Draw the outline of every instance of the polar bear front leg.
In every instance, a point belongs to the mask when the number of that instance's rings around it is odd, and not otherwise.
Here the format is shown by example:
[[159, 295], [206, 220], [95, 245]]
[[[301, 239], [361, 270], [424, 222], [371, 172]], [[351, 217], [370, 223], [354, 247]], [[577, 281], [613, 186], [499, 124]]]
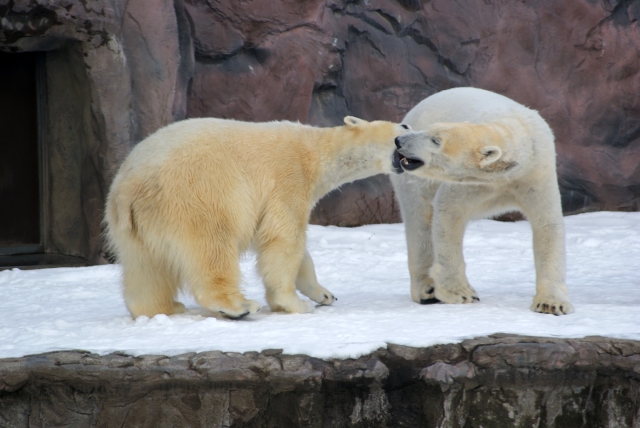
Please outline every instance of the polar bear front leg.
[[478, 196], [482, 192], [478, 189], [471, 189], [466, 186], [446, 185], [441, 186], [434, 202], [434, 213], [432, 234], [434, 246], [434, 263], [430, 270], [430, 274], [434, 281], [436, 298], [445, 303], [474, 303], [479, 301], [476, 291], [471, 287], [465, 273], [466, 266], [463, 257], [463, 239], [466, 226]]
[[410, 278], [412, 301], [423, 304], [439, 303], [435, 296], [434, 282], [429, 273], [431, 267], [433, 263], [433, 246], [431, 229], [433, 214], [433, 208], [431, 203], [441, 183], [403, 174], [402, 174], [390, 176], [401, 209], [405, 230], [408, 254], [408, 263]]
[[276, 238], [261, 244], [258, 250], [258, 269], [262, 276], [266, 291], [266, 298], [271, 310], [275, 312], [300, 313], [310, 313], [314, 311], [314, 305], [308, 300], [304, 301], [297, 295], [295, 281], [299, 267], [302, 261], [304, 249], [289, 239]]
[[288, 205], [277, 205], [277, 201], [272, 201], [272, 207], [264, 217], [256, 236], [254, 244], [257, 252], [258, 270], [262, 276], [266, 291], [266, 298], [271, 310], [290, 313], [310, 313], [314, 311], [315, 307], [313, 303], [307, 300], [303, 300], [298, 296], [295, 283], [305, 252], [306, 230], [306, 217], [302, 215], [296, 218], [294, 215], [282, 216], [282, 213], [287, 211]]
[[[439, 301], [435, 296], [435, 287], [434, 282], [429, 272], [432, 266], [433, 257], [432, 252], [432, 242], [429, 236], [428, 241], [421, 241], [415, 236], [409, 236], [409, 231], [407, 234], [408, 256], [412, 300], [421, 304], [430, 304], [439, 303]], [[429, 247], [428, 250], [424, 247]]]
[[301, 293], [317, 303], [323, 305], [332, 305], [337, 299], [332, 293], [318, 283], [312, 258], [311, 257], [307, 249], [305, 247], [303, 258], [295, 281], [296, 287]]
[[533, 249], [536, 273], [536, 291], [530, 310], [537, 312], [558, 315], [568, 314], [574, 312], [574, 308], [569, 301], [568, 292], [565, 282], [566, 258], [564, 225], [561, 208], [560, 195], [554, 176], [546, 182], [536, 186], [527, 186], [527, 193], [520, 198], [521, 208], [531, 224], [533, 239]]

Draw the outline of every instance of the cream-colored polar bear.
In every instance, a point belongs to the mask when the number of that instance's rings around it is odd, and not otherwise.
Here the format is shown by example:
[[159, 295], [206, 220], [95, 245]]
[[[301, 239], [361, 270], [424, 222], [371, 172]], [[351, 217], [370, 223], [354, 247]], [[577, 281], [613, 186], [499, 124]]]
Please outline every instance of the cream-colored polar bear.
[[532, 226], [536, 276], [536, 291], [531, 310], [559, 315], [573, 312], [565, 283], [565, 257], [564, 228], [556, 170], [554, 139], [551, 129], [539, 114], [503, 96], [485, 90], [470, 88], [457, 88], [440, 92], [422, 101], [407, 114], [403, 121], [416, 131], [397, 138], [399, 162], [410, 173], [392, 177], [406, 227], [412, 299], [418, 302], [472, 303], [479, 300], [466, 276], [462, 245], [466, 225], [470, 220], [499, 214], [516, 209], [524, 213]]
[[272, 310], [296, 313], [312, 312], [315, 305], [298, 297], [296, 289], [319, 304], [333, 304], [335, 297], [317, 282], [312, 260], [305, 248], [306, 230], [310, 210], [321, 196], [344, 183], [376, 174], [392, 172], [395, 137], [407, 131], [408, 126], [380, 121], [369, 122], [353, 117], [345, 117], [345, 127], [317, 128], [289, 122], [254, 123], [208, 118], [184, 120], [165, 127], [143, 141], [134, 148], [118, 172], [111, 187], [106, 206], [107, 239], [123, 269], [124, 296], [128, 309], [134, 317], [183, 312], [184, 306], [175, 300], [180, 287], [189, 289], [201, 306], [232, 318], [239, 318], [258, 311], [262, 305], [244, 297], [239, 288], [240, 274], [238, 259], [242, 253], [252, 247], [258, 252], [258, 269], [263, 278], [267, 300]]

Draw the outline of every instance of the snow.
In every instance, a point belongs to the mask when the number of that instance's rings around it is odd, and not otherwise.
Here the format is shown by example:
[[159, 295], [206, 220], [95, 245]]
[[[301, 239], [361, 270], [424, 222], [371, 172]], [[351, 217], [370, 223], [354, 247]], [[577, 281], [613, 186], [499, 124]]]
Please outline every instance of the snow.
[[[556, 316], [533, 313], [529, 307], [536, 288], [530, 229], [528, 222], [506, 223], [484, 220], [471, 223], [465, 236], [464, 247], [468, 277], [481, 298], [481, 303], [462, 305], [418, 305], [410, 299], [404, 228], [402, 224], [371, 225], [355, 228], [308, 226], [308, 248], [315, 262], [319, 281], [340, 299], [332, 306], [317, 307], [314, 314], [272, 314], [266, 306], [257, 314], [239, 321], [232, 321], [209, 316], [188, 296], [180, 296], [189, 309], [186, 314], [133, 319], [128, 314], [120, 293], [120, 270], [117, 265], [35, 270], [7, 270], [0, 273], [0, 359], [67, 349], [80, 349], [102, 354], [118, 351], [132, 355], [155, 354], [166, 355], [213, 350], [240, 352], [280, 349], [289, 354], [305, 354], [321, 358], [355, 358], [391, 343], [417, 347], [459, 342], [465, 339], [501, 332], [537, 336], [575, 338], [594, 335], [640, 340], [640, 213], [599, 212], [566, 217], [567, 243], [567, 282], [575, 314]], [[265, 303], [263, 286], [254, 271], [255, 259], [250, 255], [242, 259], [243, 288], [247, 297]]]

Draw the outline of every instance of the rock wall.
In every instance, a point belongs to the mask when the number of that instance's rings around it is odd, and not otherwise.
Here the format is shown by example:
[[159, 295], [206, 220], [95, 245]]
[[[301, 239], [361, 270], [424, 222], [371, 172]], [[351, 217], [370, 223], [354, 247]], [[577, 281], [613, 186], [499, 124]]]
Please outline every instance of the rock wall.
[[[640, 33], [638, 29], [639, 1], [540, 0], [523, 2], [467, 0], [452, 2], [447, 0], [287, 1], [275, 3], [263, 0], [240, 2], [225, 0], [214, 2], [187, 0], [186, 7], [193, 20], [196, 64], [188, 115], [230, 117], [255, 121], [285, 119], [325, 126], [339, 124], [344, 115], [399, 121], [419, 100], [440, 90], [458, 86], [475, 86], [499, 92], [539, 111], [548, 120], [557, 137], [559, 176], [565, 214], [597, 210], [639, 210], [640, 196]], [[312, 215], [313, 222], [324, 224], [359, 224], [367, 222], [399, 220], [397, 209], [390, 206], [391, 189], [385, 177], [344, 186], [342, 192], [333, 192]], [[377, 204], [382, 209], [372, 216], [369, 209]], [[340, 206], [338, 213], [327, 208]]]
[[284, 355], [278, 350], [240, 354], [212, 352], [186, 354], [173, 357], [111, 354], [102, 357], [82, 351], [66, 351], [0, 361], [0, 426], [12, 427], [45, 426], [162, 427], [419, 427], [536, 427], [559, 428], [594, 427], [635, 427], [640, 425], [640, 342], [608, 339], [599, 337], [565, 340], [501, 335], [418, 349], [392, 345], [356, 360], [321, 360], [302, 355]]
[[[376, 0], [358, 1], [336, 0], [281, 1], [129, 0], [0, 0], [0, 50], [7, 52], [44, 51], [45, 99], [43, 128], [51, 173], [47, 247], [48, 252], [77, 256], [94, 263], [101, 260], [100, 219], [108, 187], [120, 163], [134, 144], [163, 125], [186, 117], [211, 116], [257, 121], [288, 119], [323, 126], [339, 125], [345, 115], [398, 121], [420, 100], [438, 91], [457, 86], [474, 86], [496, 91], [538, 110], [549, 121], [557, 137], [559, 176], [565, 214], [597, 210], [639, 210], [640, 195], [640, 63], [639, 0], [541, 0], [521, 2], [502, 0]], [[344, 186], [321, 201], [311, 216], [313, 223], [350, 225], [401, 220], [389, 181], [384, 175]]]
[[193, 71], [193, 50], [190, 25], [181, 0], [146, 0], [142, 2], [114, 0], [85, 1], [75, 0], [0, 0], [0, 50], [7, 52], [42, 52], [40, 72], [43, 76], [41, 109], [42, 113], [41, 133], [45, 141], [45, 170], [50, 176], [44, 205], [48, 215], [45, 245], [46, 252], [80, 257], [91, 263], [103, 262], [101, 231], [102, 211], [110, 183], [118, 167], [135, 143], [162, 126], [186, 117], [187, 92]]

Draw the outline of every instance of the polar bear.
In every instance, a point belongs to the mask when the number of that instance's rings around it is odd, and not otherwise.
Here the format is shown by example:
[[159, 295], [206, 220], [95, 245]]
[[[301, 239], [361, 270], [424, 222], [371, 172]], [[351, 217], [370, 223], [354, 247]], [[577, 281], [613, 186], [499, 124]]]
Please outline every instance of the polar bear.
[[440, 92], [423, 100], [406, 115], [403, 122], [415, 130], [396, 139], [397, 151], [395, 162], [411, 173], [391, 177], [406, 227], [412, 299], [417, 302], [473, 303], [480, 300], [466, 278], [462, 247], [465, 228], [469, 220], [497, 215], [516, 209], [524, 213], [532, 227], [536, 275], [536, 293], [531, 307], [533, 311], [559, 315], [573, 312], [565, 283], [565, 255], [564, 228], [556, 170], [556, 159], [553, 132], [538, 113], [499, 94], [475, 88], [457, 88]]
[[240, 291], [239, 255], [250, 248], [256, 249], [259, 269], [266, 289], [266, 298], [272, 310], [293, 313], [306, 313], [314, 311], [314, 305], [298, 296], [296, 289], [315, 302], [324, 305], [332, 304], [336, 297], [318, 283], [313, 262], [305, 247], [307, 221], [312, 207], [325, 193], [347, 182], [381, 173], [402, 172], [397, 166], [393, 171], [394, 139], [408, 131], [408, 126], [384, 121], [371, 122], [348, 116], [343, 127], [318, 128], [291, 122], [252, 123], [212, 118], [191, 119], [171, 124], [148, 137], [133, 149], [114, 178], [106, 204], [105, 222], [108, 245], [123, 267], [124, 299], [132, 316], [180, 313], [185, 307], [175, 299], [181, 286], [190, 291], [201, 306], [235, 320], [256, 312], [262, 307], [258, 302], [246, 299]]

